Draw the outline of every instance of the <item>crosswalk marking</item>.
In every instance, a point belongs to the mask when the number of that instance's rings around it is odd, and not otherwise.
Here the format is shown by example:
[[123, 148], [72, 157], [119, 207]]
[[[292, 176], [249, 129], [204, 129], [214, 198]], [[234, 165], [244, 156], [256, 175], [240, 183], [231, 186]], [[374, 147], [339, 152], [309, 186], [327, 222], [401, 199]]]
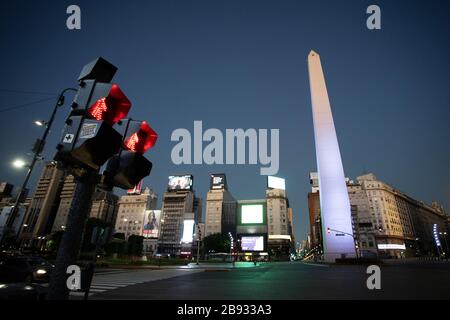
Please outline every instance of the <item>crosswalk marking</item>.
[[[111, 272], [103, 272], [94, 274], [91, 285], [89, 296], [100, 293], [125, 287], [148, 282], [166, 279], [179, 276], [190, 273], [202, 272], [199, 270], [162, 269], [164, 270], [126, 270]], [[71, 291], [70, 296], [74, 298], [79, 298], [84, 296], [84, 292], [76, 291]]]

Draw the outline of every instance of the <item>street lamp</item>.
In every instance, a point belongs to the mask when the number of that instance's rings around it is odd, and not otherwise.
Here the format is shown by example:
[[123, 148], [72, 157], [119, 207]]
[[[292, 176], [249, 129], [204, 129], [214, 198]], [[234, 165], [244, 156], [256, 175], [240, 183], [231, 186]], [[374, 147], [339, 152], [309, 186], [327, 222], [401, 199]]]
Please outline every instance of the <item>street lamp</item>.
[[447, 239], [447, 232], [439, 232], [440, 235], [443, 235], [446, 246], [447, 252], [448, 254], [449, 250]]
[[358, 249], [357, 240], [356, 240], [354, 235], [346, 232], [334, 229], [328, 227], [327, 229], [327, 233], [330, 233], [331, 231], [342, 234], [348, 235], [352, 237], [355, 245], [355, 253], [357, 258], [359, 258]]
[[47, 126], [47, 122], [46, 122], [43, 120], [37, 120], [33, 122], [35, 123], [35, 124], [40, 127], [45, 126]]
[[13, 167], [17, 168], [18, 169], [24, 168], [26, 166], [26, 162], [21, 159], [17, 159], [12, 162]]
[[[34, 153], [33, 158], [28, 168], [26, 176], [24, 180], [21, 188], [18, 193], [10, 214], [6, 221], [5, 228], [5, 232], [4, 232], [0, 242], [2, 243], [5, 237], [13, 227], [15, 219], [17, 215], [19, 202], [23, 195], [23, 193], [26, 188], [32, 172], [35, 165], [38, 160], [41, 159], [41, 154], [43, 150], [44, 146], [52, 124], [56, 115], [57, 109], [63, 105], [65, 100], [64, 96], [67, 91], [72, 91], [77, 92], [77, 89], [73, 88], [66, 88], [60, 93], [56, 102], [49, 121], [45, 123], [46, 122], [39, 122], [46, 125], [46, 128], [42, 137], [39, 141], [39, 145], [34, 148]], [[26, 167], [25, 161], [17, 160], [12, 163], [16, 167]], [[35, 123], [37, 124], [37, 120]]]

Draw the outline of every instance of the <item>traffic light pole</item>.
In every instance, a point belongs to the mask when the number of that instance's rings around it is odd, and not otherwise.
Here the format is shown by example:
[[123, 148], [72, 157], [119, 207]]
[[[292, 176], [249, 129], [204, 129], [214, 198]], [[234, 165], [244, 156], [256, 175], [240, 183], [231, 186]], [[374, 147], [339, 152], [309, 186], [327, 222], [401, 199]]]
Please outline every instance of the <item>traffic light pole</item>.
[[200, 240], [198, 240], [197, 243], [197, 258], [196, 265], [199, 265], [199, 261], [200, 249]]
[[84, 227], [90, 211], [93, 193], [98, 182], [98, 174], [94, 171], [89, 171], [81, 178], [77, 182], [73, 200], [69, 212], [67, 226], [62, 239], [58, 252], [55, 264], [55, 268], [52, 273], [47, 300], [64, 300], [68, 299], [69, 290], [67, 286], [66, 281], [68, 276], [66, 272], [68, 266], [76, 264], [78, 254], [81, 243]]
[[17, 216], [19, 203], [27, 186], [28, 183], [35, 165], [43, 150], [47, 137], [49, 133], [56, 114], [58, 108], [64, 104], [64, 96], [67, 91], [77, 91], [77, 89], [71, 88], [65, 88], [60, 94], [55, 105], [48, 123], [47, 122], [46, 128], [37, 148], [35, 150], [31, 164], [28, 166], [28, 170], [24, 181], [16, 197], [15, 202], [12, 208], [9, 216], [6, 223], [6, 231], [3, 236], [2, 243], [7, 233], [13, 228], [14, 222]]

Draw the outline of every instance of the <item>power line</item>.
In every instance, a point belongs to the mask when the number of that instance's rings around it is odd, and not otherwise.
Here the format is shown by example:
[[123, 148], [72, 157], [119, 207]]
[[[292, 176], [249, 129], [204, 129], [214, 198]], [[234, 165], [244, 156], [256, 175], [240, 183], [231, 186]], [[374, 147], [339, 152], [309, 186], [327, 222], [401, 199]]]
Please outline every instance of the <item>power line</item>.
[[47, 101], [53, 100], [57, 97], [55, 96], [54, 96], [50, 98], [46, 98], [19, 105], [8, 107], [1, 109], [0, 108], [0, 113], [1, 113], [14, 110], [17, 109], [22, 108], [33, 105], [41, 103]]
[[45, 92], [35, 91], [28, 91], [18, 90], [4, 89], [0, 89], [0, 92], [10, 93], [25, 94], [45, 95], [50, 95], [54, 96], [56, 94], [54, 93]]

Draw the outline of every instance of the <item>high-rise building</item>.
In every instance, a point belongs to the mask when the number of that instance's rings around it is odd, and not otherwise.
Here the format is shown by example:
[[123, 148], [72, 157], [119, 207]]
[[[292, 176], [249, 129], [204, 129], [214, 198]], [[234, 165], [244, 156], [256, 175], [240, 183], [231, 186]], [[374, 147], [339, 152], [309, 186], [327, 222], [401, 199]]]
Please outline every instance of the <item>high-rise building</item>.
[[205, 232], [205, 237], [212, 234], [221, 233], [227, 236], [230, 232], [234, 237], [236, 234], [236, 218], [237, 202], [228, 190], [228, 187], [225, 174], [212, 174], [210, 177], [210, 189], [207, 194], [206, 201]]
[[[448, 217], [442, 207], [433, 202], [431, 206], [410, 197], [404, 193], [382, 181], [372, 174], [367, 174], [357, 177], [356, 181], [347, 179], [347, 189], [351, 205], [353, 231], [358, 244], [358, 254], [362, 256], [373, 255], [398, 258], [422, 255], [437, 255], [438, 251], [434, 241], [433, 226], [436, 225], [439, 230], [448, 231], [446, 223]], [[317, 204], [320, 197], [318, 192], [312, 192], [308, 194], [311, 229], [320, 220], [320, 210], [317, 210]], [[321, 244], [322, 239], [321, 234], [311, 231], [313, 245]]]
[[26, 212], [20, 237], [21, 242], [23, 246], [39, 246], [41, 242], [45, 242], [45, 237], [50, 233], [59, 204], [59, 196], [63, 183], [63, 172], [57, 168], [56, 162], [52, 161], [45, 164], [29, 207]]
[[11, 195], [13, 189], [13, 185], [8, 183], [9, 182], [1, 182], [0, 185], [0, 200], [1, 200], [5, 197], [9, 198], [13, 195]]
[[267, 183], [266, 197], [267, 207], [268, 244], [269, 252], [273, 259], [281, 259], [285, 260], [290, 258], [290, 253], [295, 249], [292, 224], [292, 210], [289, 206], [289, 200], [288, 200], [285, 188], [285, 180], [281, 178], [271, 176], [267, 176]]
[[14, 187], [13, 185], [6, 182], [1, 182], [0, 185], [0, 212], [4, 207], [14, 205], [15, 199], [12, 195], [12, 191]]
[[[23, 203], [19, 203], [18, 210], [16, 211], [16, 215], [12, 227], [8, 233], [10, 235], [14, 234], [14, 237], [17, 237], [23, 225], [24, 217], [25, 219], [25, 214], [31, 200], [29, 197], [28, 200]], [[8, 230], [6, 227], [7, 222], [12, 210], [13, 205], [8, 205], [0, 209], [0, 239], [2, 239], [6, 230]]]
[[97, 190], [93, 196], [92, 204], [90, 212], [90, 218], [94, 218], [99, 219], [114, 226], [116, 222], [117, 215], [119, 207], [118, 206], [119, 197], [111, 192], [101, 190]]
[[118, 202], [118, 211], [115, 226], [115, 232], [124, 234], [126, 239], [132, 235], [136, 235], [143, 236], [144, 223], [148, 210], [152, 210], [156, 209], [157, 203], [157, 196], [150, 188], [146, 188], [143, 192], [139, 194], [134, 193], [121, 196]]
[[51, 232], [53, 233], [59, 231], [65, 230], [67, 224], [68, 216], [73, 199], [76, 186], [76, 182], [73, 175], [68, 175], [64, 178], [64, 182], [59, 196], [59, 204], [58, 209], [56, 214]]
[[[161, 228], [158, 243], [158, 252], [161, 253], [176, 255], [181, 255], [182, 249], [187, 246], [182, 245], [182, 240], [187, 240], [189, 233], [193, 236], [193, 227], [192, 223], [198, 223], [201, 216], [201, 199], [195, 197], [193, 189], [193, 175], [181, 175], [179, 176], [170, 176], [167, 190], [164, 194], [162, 206]], [[192, 227], [192, 231], [186, 229]]]
[[353, 238], [352, 221], [350, 203], [346, 188], [344, 172], [335, 128], [326, 86], [320, 58], [316, 52], [311, 51], [308, 57], [308, 65], [312, 107], [318, 175], [320, 195], [320, 201], [322, 225], [323, 230], [329, 230], [332, 232], [322, 232], [323, 240], [324, 260], [330, 262], [334, 262], [336, 258], [349, 257], [356, 257], [355, 243]]

